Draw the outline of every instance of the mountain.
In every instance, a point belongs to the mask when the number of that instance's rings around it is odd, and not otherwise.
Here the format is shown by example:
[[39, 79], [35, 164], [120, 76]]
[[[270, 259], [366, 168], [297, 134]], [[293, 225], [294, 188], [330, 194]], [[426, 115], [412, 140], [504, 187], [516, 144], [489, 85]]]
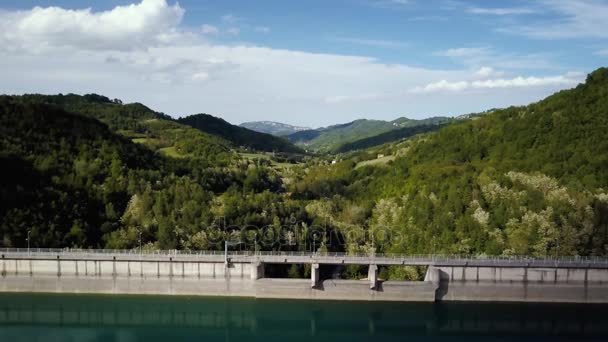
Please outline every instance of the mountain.
[[148, 169], [162, 169], [165, 160], [146, 148], [112, 132], [106, 125], [93, 118], [70, 113], [56, 106], [36, 102], [32, 103], [23, 98], [0, 96], [0, 157], [3, 167], [0, 183], [0, 229], [3, 239], [0, 243], [4, 246], [24, 245], [26, 231], [31, 230], [32, 238], [36, 245], [50, 247], [81, 246], [102, 246], [102, 235], [111, 231], [119, 219], [115, 212], [123, 209], [129, 199], [119, 189], [125, 186], [128, 181], [126, 170], [138, 172]]
[[277, 136], [283, 136], [306, 130], [310, 130], [310, 128], [304, 127], [295, 126], [278, 122], [270, 121], [255, 121], [251, 122], [246, 122], [239, 125], [241, 127], [245, 128], [262, 133], [271, 134]]
[[[164, 118], [140, 105], [129, 106], [103, 99], [74, 96], [45, 97], [34, 96], [0, 96], [0, 247], [46, 247], [107, 248], [128, 249], [138, 247], [140, 237], [147, 249], [219, 249], [224, 238], [216, 241], [206, 235], [213, 226], [215, 236], [223, 236], [226, 228], [217, 226], [216, 218], [220, 215], [234, 225], [286, 226], [293, 220], [311, 223], [303, 211], [285, 197], [281, 177], [268, 161], [237, 158], [233, 152], [220, 150], [215, 155], [208, 149], [213, 146], [230, 147], [214, 136]], [[181, 158], [168, 157], [150, 144], [135, 140], [157, 134], [172, 134], [172, 143], [194, 145], [192, 153], [184, 156], [184, 151], [175, 149]], [[275, 240], [268, 243], [260, 240], [257, 245], [270, 250]], [[135, 133], [140, 134], [142, 138], [132, 138]], [[114, 123], [109, 125], [99, 119]]]
[[199, 127], [192, 127], [188, 122], [195, 121], [194, 116], [182, 119], [176, 120], [163, 113], [156, 112], [140, 103], [124, 104], [119, 100], [112, 100], [102, 95], [90, 94], [82, 96], [73, 94], [66, 95], [26, 95], [22, 97], [27, 101], [42, 102], [60, 107], [69, 112], [88, 116], [97, 119], [106, 124], [114, 131], [130, 138], [135, 142], [140, 143], [168, 156], [180, 158], [187, 157], [212, 158], [226, 160], [230, 158], [229, 150], [241, 146], [245, 146], [262, 151], [293, 152], [302, 152], [286, 140], [272, 136], [255, 132], [232, 125], [221, 119], [206, 115], [202, 119], [198, 118]]
[[436, 131], [443, 127], [445, 123], [441, 124], [412, 125], [382, 133], [374, 136], [357, 140], [352, 142], [346, 143], [339, 147], [336, 151], [338, 153], [342, 153], [355, 150], [361, 150], [391, 142], [400, 141], [398, 140], [406, 139], [418, 134]]
[[[348, 159], [331, 166], [322, 165], [312, 170], [294, 186], [293, 193], [309, 200], [315, 199], [323, 203], [325, 198], [340, 198], [340, 207], [331, 208], [325, 203], [318, 213], [332, 218], [337, 226], [348, 227], [368, 221], [370, 230], [378, 230], [390, 238], [377, 243], [384, 251], [412, 254], [427, 252], [451, 254], [559, 256], [564, 255], [608, 255], [608, 94], [608, 69], [602, 68], [590, 74], [585, 82], [573, 89], [561, 91], [541, 101], [525, 106], [493, 110], [483, 115], [474, 115], [475, 120], [460, 120], [437, 131], [392, 147], [391, 161], [358, 164], [357, 158]], [[368, 216], [359, 214], [366, 210], [372, 213]]]
[[[0, 247], [63, 247], [136, 249], [141, 235], [145, 249], [221, 250], [226, 239], [243, 239], [242, 249], [301, 251], [311, 250], [309, 227], [324, 227], [318, 250], [334, 252], [376, 253], [551, 256], [608, 255], [608, 69], [602, 68], [590, 74], [585, 83], [530, 105], [497, 109], [463, 120], [454, 120], [437, 130], [382, 147], [347, 154], [342, 158], [308, 156], [306, 163], [276, 169], [268, 159], [237, 157], [233, 142], [171, 120], [139, 104], [127, 105], [98, 96], [80, 97], [0, 96]], [[417, 270], [390, 267], [382, 271], [384, 279], [418, 279]], [[252, 239], [252, 227], [261, 227], [258, 236], [271, 232], [276, 239]], [[341, 275], [358, 279], [358, 269], [349, 269]], [[171, 143], [172, 153], [157, 148], [156, 143]], [[373, 236], [373, 247], [363, 236]], [[235, 227], [248, 227], [240, 235]], [[344, 130], [352, 124], [333, 127]], [[299, 238], [289, 238], [295, 229]]]
[[[447, 121], [449, 119], [442, 117], [434, 117], [429, 119], [419, 120], [400, 118], [392, 121], [372, 120], [362, 119], [351, 122], [313, 130], [307, 130], [294, 133], [287, 136], [289, 140], [305, 148], [321, 152], [335, 152], [344, 150], [342, 146], [367, 138], [373, 137], [387, 132], [404, 128], [426, 125], [432, 125]], [[378, 139], [388, 142], [387, 137]]]
[[286, 139], [264, 133], [260, 133], [249, 129], [233, 125], [222, 119], [206, 114], [197, 114], [178, 119], [178, 122], [190, 126], [203, 132], [221, 137], [237, 146], [244, 146], [255, 150], [273, 152], [302, 153], [301, 149], [295, 146]]

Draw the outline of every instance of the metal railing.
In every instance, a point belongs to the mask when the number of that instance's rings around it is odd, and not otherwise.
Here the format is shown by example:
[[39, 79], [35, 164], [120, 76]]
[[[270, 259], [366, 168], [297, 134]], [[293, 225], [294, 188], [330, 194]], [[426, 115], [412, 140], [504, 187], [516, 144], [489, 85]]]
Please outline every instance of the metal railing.
[[343, 261], [365, 264], [373, 263], [398, 264], [411, 264], [418, 263], [422, 265], [447, 264], [511, 265], [544, 265], [548, 266], [569, 265], [588, 265], [608, 267], [608, 258], [597, 256], [549, 256], [545, 257], [519, 256], [500, 256], [448, 255], [438, 255], [432, 254], [418, 255], [393, 254], [389, 253], [379, 254], [350, 254], [339, 252], [320, 252], [278, 251], [228, 251], [227, 254], [223, 251], [173, 250], [105, 249], [75, 249], [67, 248], [63, 249], [43, 248], [0, 248], [0, 252], [3, 256], [24, 257], [30, 256], [35, 257], [55, 256], [75, 258], [81, 257], [85, 258], [106, 257], [114, 256], [119, 257], [161, 258], [168, 257], [194, 258], [203, 260], [210, 257], [214, 259], [228, 255], [231, 258], [244, 262], [256, 260], [271, 262], [275, 260], [287, 258], [295, 262], [301, 262], [311, 260], [329, 263]]

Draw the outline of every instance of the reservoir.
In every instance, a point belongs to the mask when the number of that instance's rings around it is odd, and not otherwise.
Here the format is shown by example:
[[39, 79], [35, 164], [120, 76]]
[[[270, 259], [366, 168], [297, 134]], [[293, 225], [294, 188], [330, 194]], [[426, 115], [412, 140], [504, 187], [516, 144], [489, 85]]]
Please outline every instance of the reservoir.
[[0, 341], [134, 341], [179, 341], [186, 340], [209, 341], [448, 341], [608, 341], [608, 306], [588, 304], [484, 303], [420, 303], [284, 300], [216, 297], [85, 295], [2, 293], [0, 297]]

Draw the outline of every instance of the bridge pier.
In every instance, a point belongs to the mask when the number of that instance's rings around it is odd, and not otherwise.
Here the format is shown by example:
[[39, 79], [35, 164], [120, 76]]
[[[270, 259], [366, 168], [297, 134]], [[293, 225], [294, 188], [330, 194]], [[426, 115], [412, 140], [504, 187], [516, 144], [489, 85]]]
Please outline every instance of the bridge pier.
[[256, 280], [264, 277], [264, 265], [261, 261], [256, 261], [251, 264], [251, 280]]
[[369, 280], [370, 289], [375, 290], [377, 290], [378, 286], [378, 269], [377, 265], [373, 264], [370, 264], [368, 270], [368, 282]]
[[319, 274], [320, 270], [319, 269], [319, 264], [313, 263], [311, 266], [311, 288], [316, 288], [319, 284], [319, 278], [320, 280]]

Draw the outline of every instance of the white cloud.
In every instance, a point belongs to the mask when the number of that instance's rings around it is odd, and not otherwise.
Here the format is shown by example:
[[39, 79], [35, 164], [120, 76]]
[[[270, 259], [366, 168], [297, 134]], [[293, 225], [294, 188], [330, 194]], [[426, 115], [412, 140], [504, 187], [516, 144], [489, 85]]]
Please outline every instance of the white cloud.
[[81, 49], [127, 50], [170, 43], [181, 35], [176, 29], [182, 19], [184, 11], [178, 4], [171, 6], [164, 0], [143, 0], [139, 3], [126, 6], [119, 6], [109, 11], [94, 13], [90, 9], [76, 10], [68, 10], [57, 7], [49, 7], [45, 8], [37, 7], [27, 11], [9, 12], [0, 13], [0, 44], [11, 49], [39, 49], [49, 46], [66, 46], [77, 47]]
[[270, 28], [268, 27], [262, 26], [258, 26], [254, 28], [254, 31], [264, 33], [268, 33], [270, 32]]
[[595, 52], [596, 55], [603, 56], [608, 56], [608, 47], [607, 49], [603, 49]]
[[352, 44], [368, 46], [388, 48], [395, 48], [406, 47], [407, 45], [406, 43], [398, 41], [387, 40], [375, 39], [370, 39], [347, 37], [338, 37], [330, 39], [337, 42], [342, 42]]
[[608, 38], [608, 3], [604, 1], [590, 0], [541, 0], [540, 2], [544, 7], [544, 12], [552, 13], [552, 17], [557, 19], [547, 21], [539, 22], [527, 25], [515, 25], [503, 28], [499, 30], [503, 32], [528, 36], [532, 38], [547, 39], [556, 39], [579, 38], [583, 37], [592, 38]]
[[192, 76], [192, 80], [197, 81], [206, 81], [209, 79], [209, 75], [207, 72], [203, 71], [196, 73]]
[[237, 27], [233, 27], [229, 28], [226, 32], [232, 35], [239, 35], [240, 33], [240, 29]]
[[500, 8], [487, 8], [473, 7], [468, 9], [468, 12], [473, 14], [488, 15], [495, 15], [499, 16], [514, 15], [533, 14], [537, 12], [530, 8], [522, 7]]
[[412, 92], [417, 93], [426, 93], [444, 91], [451, 91], [453, 92], [465, 90], [469, 87], [469, 82], [465, 81], [455, 82], [449, 82], [445, 80], [441, 80], [441, 81], [430, 83], [422, 87], [417, 87], [412, 89]]
[[385, 9], [396, 10], [410, 8], [414, 4], [415, 0], [360, 0], [361, 4], [372, 7]]
[[217, 34], [219, 33], [219, 29], [215, 26], [207, 24], [203, 24], [205, 25], [202, 25], [201, 30], [204, 34]]
[[575, 73], [571, 72], [564, 75], [543, 77], [523, 77], [521, 76], [509, 79], [500, 78], [494, 79], [450, 82], [446, 80], [430, 83], [424, 86], [419, 86], [412, 89], [411, 92], [416, 93], [449, 92], [460, 92], [468, 90], [491, 89], [518, 88], [523, 88], [547, 86], [572, 86], [584, 81], [582, 73]]
[[543, 69], [556, 69], [556, 66], [549, 60], [548, 56], [541, 54], [527, 54], [523, 55], [506, 52], [501, 52], [489, 47], [462, 47], [460, 48], [453, 48], [442, 51], [436, 52], [435, 56], [447, 57], [462, 65], [472, 68], [480, 68], [490, 66], [494, 68], [507, 69], [532, 69], [536, 70]]
[[373, 101], [389, 97], [393, 94], [380, 94], [370, 93], [372, 94], [354, 95], [341, 95], [331, 96], [325, 97], [324, 102], [331, 104], [337, 104], [349, 102], [369, 101]]
[[480, 68], [476, 71], [474, 75], [477, 77], [481, 78], [500, 77], [504, 76], [504, 72], [498, 71], [491, 67], [490, 67], [485, 66]]
[[240, 19], [240, 18], [235, 16], [231, 14], [227, 14], [221, 17], [222, 21], [231, 24], [233, 24], [241, 20]]
[[[191, 32], [179, 26], [183, 11], [178, 5], [171, 6], [161, 0], [147, 0], [135, 5], [118, 7], [111, 11], [95, 12], [91, 10], [41, 9], [0, 13], [0, 38], [4, 48], [0, 50], [0, 93], [98, 93], [127, 102], [141, 102], [174, 116], [203, 112], [219, 115], [234, 123], [263, 119], [277, 121], [289, 120], [298, 125], [318, 126], [350, 121], [354, 115], [388, 119], [404, 114], [418, 119], [430, 115], [446, 115], [473, 112], [504, 105], [521, 104], [536, 100], [570, 84], [555, 80], [538, 81], [522, 76], [523, 81], [511, 78], [505, 79], [492, 75], [482, 79], [473, 74], [485, 67], [506, 70], [490, 63], [450, 70], [415, 67], [404, 64], [388, 64], [369, 57], [314, 53], [243, 44], [223, 45], [200, 38], [200, 27]], [[70, 21], [56, 31], [33, 30], [31, 24], [23, 24], [26, 29], [5, 29], [36, 12], [41, 11], [56, 22], [65, 15], [72, 19], [75, 12], [98, 24], [94, 27]], [[454, 50], [449, 53], [454, 56], [472, 56], [476, 50]], [[126, 9], [133, 11], [127, 20], [119, 20], [114, 17]], [[435, 91], [416, 93], [408, 91], [419, 85]], [[45, 43], [43, 52], [20, 48]], [[466, 98], [461, 91], [482, 87], [485, 93], [468, 92]], [[115, 26], [101, 25], [108, 17], [114, 18]], [[472, 83], [489, 79], [492, 83]]]
[[486, 47], [474, 47], [470, 48], [468, 47], [466, 48], [452, 48], [445, 51], [436, 53], [436, 55], [449, 57], [458, 58], [467, 57], [465, 58], [484, 56], [489, 55], [490, 49]]

